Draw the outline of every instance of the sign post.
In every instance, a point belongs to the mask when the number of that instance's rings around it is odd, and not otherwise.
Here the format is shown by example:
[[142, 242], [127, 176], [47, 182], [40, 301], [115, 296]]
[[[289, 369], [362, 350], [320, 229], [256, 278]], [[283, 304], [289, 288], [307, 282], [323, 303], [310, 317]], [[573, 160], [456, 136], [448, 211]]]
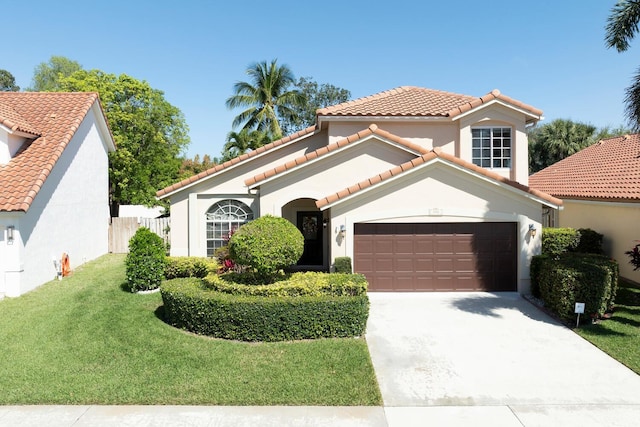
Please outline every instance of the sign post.
[[581, 303], [577, 302], [575, 304], [575, 313], [577, 313], [576, 329], [579, 325], [580, 314], [583, 314], [585, 309], [585, 303]]

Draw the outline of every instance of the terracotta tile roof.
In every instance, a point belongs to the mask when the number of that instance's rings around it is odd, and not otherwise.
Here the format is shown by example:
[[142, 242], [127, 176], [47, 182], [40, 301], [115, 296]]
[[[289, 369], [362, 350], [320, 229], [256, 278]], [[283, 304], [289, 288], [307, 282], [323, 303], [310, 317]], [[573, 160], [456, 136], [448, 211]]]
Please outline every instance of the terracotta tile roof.
[[26, 92], [0, 92], [0, 118], [6, 126], [32, 134], [36, 138], [25, 143], [6, 165], [0, 165], [0, 211], [27, 211], [49, 174], [91, 107], [99, 99], [97, 93], [54, 93]]
[[422, 154], [425, 154], [429, 151], [420, 146], [381, 129], [376, 124], [371, 124], [368, 128], [309, 153], [288, 162], [273, 169], [268, 170], [245, 180], [245, 186], [251, 186], [274, 176], [301, 165], [309, 161], [326, 155], [339, 149], [373, 135], [392, 141], [412, 151]]
[[529, 181], [530, 186], [560, 198], [583, 199], [628, 202], [640, 202], [640, 134], [634, 134], [602, 140], [530, 176]]
[[24, 132], [30, 134], [34, 136], [41, 136], [37, 129], [33, 126], [13, 108], [9, 105], [4, 103], [0, 103], [0, 123], [8, 128], [12, 131], [19, 131]]
[[501, 94], [497, 89], [481, 97], [476, 97], [443, 91], [410, 86], [402, 86], [397, 88], [366, 97], [317, 110], [317, 116], [407, 116], [430, 117], [448, 117], [452, 118], [496, 99], [526, 111], [535, 116], [541, 116], [543, 111]]
[[218, 165], [191, 177], [185, 179], [179, 182], [160, 190], [156, 193], [156, 197], [161, 198], [180, 189], [221, 171], [263, 153], [292, 142], [301, 137], [310, 135], [315, 133], [319, 130], [317, 126], [312, 126], [270, 143]]
[[437, 158], [442, 159], [494, 180], [508, 185], [546, 201], [553, 205], [559, 206], [562, 205], [562, 201], [543, 192], [526, 186], [514, 181], [508, 179], [492, 171], [485, 169], [442, 151], [441, 148], [438, 147], [425, 154], [368, 179], [351, 186], [321, 199], [316, 202], [316, 206], [320, 209], [347, 197], [355, 194], [369, 187], [373, 186], [409, 171], [420, 165], [427, 163]]

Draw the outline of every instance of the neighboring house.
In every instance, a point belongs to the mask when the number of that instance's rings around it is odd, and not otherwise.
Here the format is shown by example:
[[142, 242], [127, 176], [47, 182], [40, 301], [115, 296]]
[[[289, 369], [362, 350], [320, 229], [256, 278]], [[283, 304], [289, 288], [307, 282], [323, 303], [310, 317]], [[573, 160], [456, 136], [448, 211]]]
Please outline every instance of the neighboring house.
[[605, 253], [619, 262], [621, 276], [640, 283], [640, 271], [634, 271], [625, 252], [637, 244], [640, 238], [640, 135], [634, 134], [602, 140], [532, 175], [529, 179], [530, 186], [553, 195], [563, 200], [564, 209], [559, 212], [551, 212], [544, 226], [552, 226], [582, 228], [590, 228], [604, 235], [603, 246]]
[[416, 87], [401, 87], [317, 111], [317, 124], [158, 191], [158, 198], [171, 200], [171, 254], [177, 255], [213, 256], [215, 249], [225, 244], [229, 232], [249, 220], [267, 214], [282, 216], [298, 226], [305, 238], [305, 250], [298, 267], [330, 271], [336, 257], [351, 257], [355, 271], [365, 274], [373, 291], [455, 291], [491, 290], [529, 292], [529, 264], [531, 256], [539, 252], [540, 242], [529, 230], [540, 228], [542, 207], [558, 208], [562, 201], [527, 187], [528, 171], [527, 127], [541, 119], [542, 111], [500, 94], [497, 90], [479, 98]]
[[72, 268], [106, 253], [108, 249], [109, 205], [108, 194], [108, 152], [115, 148], [97, 93], [74, 93], [0, 92], [0, 296], [18, 296], [56, 277], [55, 260], [61, 260], [63, 253], [67, 253]]

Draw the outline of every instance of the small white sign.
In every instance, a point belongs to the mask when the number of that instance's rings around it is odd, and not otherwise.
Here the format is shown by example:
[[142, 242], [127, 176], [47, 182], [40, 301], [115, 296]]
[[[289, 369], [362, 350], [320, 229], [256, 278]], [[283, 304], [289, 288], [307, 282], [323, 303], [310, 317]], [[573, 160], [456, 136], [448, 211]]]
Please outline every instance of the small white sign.
[[583, 314], [585, 309], [585, 303], [575, 303], [575, 313], [579, 314]]

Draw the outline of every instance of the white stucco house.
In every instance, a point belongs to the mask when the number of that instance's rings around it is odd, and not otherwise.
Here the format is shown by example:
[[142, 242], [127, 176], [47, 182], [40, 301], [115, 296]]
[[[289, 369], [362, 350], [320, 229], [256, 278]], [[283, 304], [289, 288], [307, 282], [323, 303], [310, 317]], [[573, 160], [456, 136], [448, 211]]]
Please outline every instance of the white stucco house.
[[530, 186], [553, 195], [563, 201], [564, 208], [561, 212], [551, 211], [547, 217], [544, 226], [551, 226], [579, 228], [590, 228], [603, 234], [603, 249], [607, 255], [618, 261], [621, 276], [640, 284], [640, 271], [634, 271], [625, 252], [631, 250], [640, 240], [640, 134], [633, 134], [602, 140], [530, 176]]
[[108, 164], [108, 152], [115, 150], [113, 138], [107, 124], [97, 93], [72, 93], [0, 92], [0, 296], [16, 297], [56, 277], [55, 260], [61, 261], [63, 253], [67, 254], [72, 268], [108, 252], [109, 203]]
[[224, 244], [230, 230], [265, 213], [283, 217], [297, 225], [305, 237], [305, 251], [298, 264], [302, 268], [330, 270], [336, 257], [351, 257], [354, 271], [365, 274], [373, 291], [529, 291], [529, 265], [531, 256], [540, 251], [539, 231], [543, 206], [558, 210], [562, 201], [528, 187], [528, 153], [526, 127], [542, 119], [542, 111], [494, 91], [480, 98], [418, 87], [401, 87], [319, 110], [315, 126], [273, 142], [159, 191], [157, 197], [171, 200], [171, 255], [212, 256], [216, 248]]

